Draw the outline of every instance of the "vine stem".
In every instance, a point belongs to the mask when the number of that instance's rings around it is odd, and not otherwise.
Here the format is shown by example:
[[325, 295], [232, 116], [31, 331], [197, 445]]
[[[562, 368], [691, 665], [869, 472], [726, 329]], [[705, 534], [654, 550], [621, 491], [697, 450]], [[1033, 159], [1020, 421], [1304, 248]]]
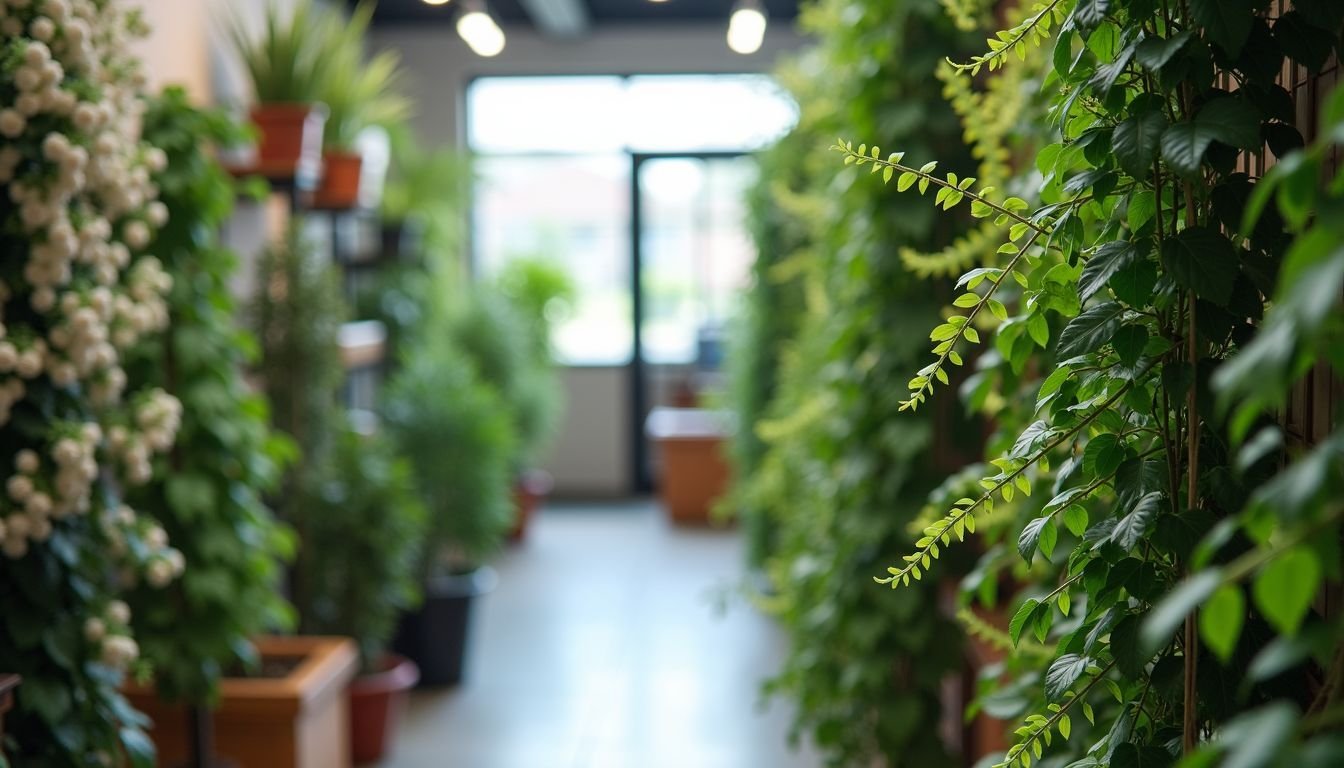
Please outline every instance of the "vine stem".
[[943, 533], [932, 537], [928, 543], [916, 549], [912, 556], [908, 556], [907, 564], [897, 572], [885, 578], [876, 578], [877, 583], [886, 584], [895, 584], [912, 571], [933, 548], [944, 534], [975, 511], [1004, 487], [1011, 483], [1029, 467], [1038, 462], [1043, 456], [1077, 435], [1122, 397], [1153, 368], [1150, 364], [1140, 375], [1129, 381], [1078, 424], [1039, 450], [1021, 467], [1009, 474], [993, 488], [986, 491], [970, 505], [961, 509], [958, 513], [944, 518]]
[[856, 159], [856, 165], [860, 161], [874, 164], [880, 167], [889, 167], [898, 172], [913, 174], [919, 178], [927, 180], [933, 184], [953, 190], [973, 201], [979, 202], [1004, 215], [1042, 234], [1049, 234], [1050, 230], [968, 189], [960, 189], [955, 185], [924, 171], [878, 157], [871, 157], [854, 151], [849, 147], [842, 144], [832, 145], [832, 150], [837, 150], [848, 156]]
[[988, 55], [968, 63], [957, 63], [948, 58], [947, 62], [958, 70], [975, 69], [988, 64], [1012, 51], [1017, 44], [1025, 40], [1026, 36], [1038, 26], [1052, 13], [1062, 0], [1052, 0], [1044, 9], [1018, 27], [1018, 34], [1003, 42], [1004, 46], [997, 50], [992, 50]]
[[933, 393], [933, 383], [936, 372], [942, 369], [960, 341], [965, 337], [966, 330], [972, 326], [974, 320], [985, 306], [1025, 254], [1042, 234], [1043, 230], [1035, 230], [1032, 236], [1007, 264], [997, 280], [991, 280], [988, 290], [965, 317], [965, 322], [956, 329], [955, 335], [951, 337], [949, 346], [927, 370], [928, 381], [907, 400], [900, 405], [902, 410], [908, 405], [912, 408], [917, 407], [916, 397], [921, 395], [926, 391]]
[[1094, 676], [1085, 688], [1061, 706], [1059, 710], [1052, 715], [1043, 726], [1020, 744], [1020, 748], [1015, 747], [1016, 752], [1009, 752], [1014, 755], [1014, 760], [1034, 742], [1040, 738], [1042, 734], [1053, 729], [1061, 718], [1065, 716], [1074, 705], [1085, 697], [1105, 676], [1117, 663], [1113, 660]]

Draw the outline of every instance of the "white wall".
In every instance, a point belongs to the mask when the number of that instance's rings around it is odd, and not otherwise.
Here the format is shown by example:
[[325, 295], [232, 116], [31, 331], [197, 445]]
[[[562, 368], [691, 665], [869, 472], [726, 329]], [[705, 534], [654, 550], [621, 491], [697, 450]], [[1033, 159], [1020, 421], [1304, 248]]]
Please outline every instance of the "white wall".
[[[802, 46], [803, 39], [785, 24], [772, 25], [760, 53], [749, 56], [738, 55], [726, 48], [724, 24], [632, 29], [600, 28], [582, 39], [570, 41], [551, 40], [523, 30], [508, 28], [505, 52], [491, 60], [475, 56], [456, 35], [450, 23], [439, 26], [391, 27], [374, 31], [373, 46], [397, 49], [403, 56], [418, 111], [414, 124], [421, 139], [431, 145], [463, 146], [462, 111], [466, 86], [473, 77], [495, 75], [579, 74], [684, 74], [769, 72], [782, 54]], [[557, 494], [573, 496], [617, 495], [631, 492], [632, 438], [629, 378], [626, 368], [572, 368], [562, 373], [567, 400], [566, 419], [545, 467], [555, 476]]]

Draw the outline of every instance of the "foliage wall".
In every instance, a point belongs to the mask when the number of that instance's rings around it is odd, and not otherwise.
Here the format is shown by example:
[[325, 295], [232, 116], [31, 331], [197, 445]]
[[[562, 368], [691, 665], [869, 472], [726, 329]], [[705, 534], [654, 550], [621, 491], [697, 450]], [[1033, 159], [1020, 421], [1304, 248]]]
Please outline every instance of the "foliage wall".
[[253, 659], [249, 638], [287, 623], [289, 610], [279, 595], [280, 560], [293, 546], [261, 497], [274, 487], [291, 447], [269, 429], [269, 408], [242, 377], [256, 350], [256, 341], [239, 326], [238, 303], [230, 293], [230, 281], [238, 266], [237, 257], [218, 243], [218, 230], [233, 208], [236, 184], [212, 157], [210, 143], [225, 145], [236, 140], [241, 129], [220, 113], [195, 110], [179, 88], [151, 100], [144, 121], [144, 134], [166, 153], [168, 163], [154, 178], [169, 217], [151, 244], [174, 283], [167, 297], [170, 324], [159, 343], [141, 345], [127, 362], [128, 379], [134, 385], [163, 388], [184, 404], [177, 443], [166, 459], [168, 471], [130, 492], [132, 506], [156, 509], [164, 529], [192, 567], [166, 591], [143, 585], [128, 598], [144, 656], [153, 664], [155, 685], [165, 697], [206, 704], [213, 699], [218, 678], [229, 668]]
[[[939, 683], [959, 662], [960, 640], [950, 621], [937, 617], [934, 584], [893, 598], [873, 588], [870, 576], [882, 567], [886, 553], [912, 544], [906, 527], [930, 489], [936, 454], [947, 454], [947, 442], [936, 439], [933, 417], [896, 422], [900, 392], [889, 384], [915, 363], [922, 348], [915, 330], [937, 319], [936, 293], [902, 268], [901, 248], [932, 249], [951, 242], [951, 227], [941, 227], [927, 209], [877, 187], [843, 187], [823, 154], [806, 148], [827, 145], [830, 134], [862, 129], [914, 143], [973, 167], [954, 111], [942, 100], [934, 73], [946, 52], [961, 50], [967, 41], [936, 3], [883, 0], [827, 0], [807, 8], [803, 24], [820, 38], [815, 50], [796, 61], [785, 77], [801, 107], [799, 128], [765, 164], [765, 183], [790, 227], [760, 241], [765, 253], [755, 289], [758, 302], [783, 279], [797, 298], [796, 336], [774, 350], [779, 372], [735, 385], [778, 389], [760, 421], [747, 427], [763, 440], [764, 452], [738, 492], [766, 511], [776, 536], [766, 567], [776, 594], [766, 600], [790, 636], [790, 655], [770, 689], [797, 701], [796, 731], [813, 739], [833, 764], [944, 764], [947, 758], [937, 737]], [[757, 232], [771, 234], [771, 221], [757, 221]]]
[[139, 657], [123, 592], [141, 582], [161, 589], [182, 573], [183, 555], [171, 547], [153, 509], [130, 507], [121, 494], [162, 473], [163, 454], [173, 446], [182, 404], [160, 388], [128, 389], [125, 356], [140, 343], [156, 343], [169, 318], [165, 296], [173, 282], [148, 247], [168, 214], [150, 177], [166, 165], [164, 152], [143, 141], [139, 128], [141, 78], [128, 41], [144, 32], [138, 15], [108, 0], [43, 0], [5, 5], [0, 30], [0, 268], [0, 466], [4, 467], [5, 493], [0, 505], [0, 666], [25, 678], [13, 711], [7, 714], [5, 751], [14, 765], [53, 768], [109, 765], [125, 756], [138, 765], [152, 765], [152, 748], [141, 730], [142, 720], [118, 692], [125, 672]]
[[[963, 275], [944, 322], [932, 325], [930, 354], [910, 369], [900, 418], [957, 396], [944, 387], [960, 366], [976, 368], [964, 402], [996, 419], [984, 474], [954, 478], [937, 493], [914, 546], [897, 555], [884, 580], [903, 591], [943, 573], [943, 559], [979, 534], [990, 539], [965, 596], [984, 617], [999, 593], [1012, 595], [1002, 622], [977, 620], [975, 630], [1006, 648], [1008, 676], [988, 683], [985, 704], [1019, 722], [1001, 765], [1140, 766], [1327, 766], [1344, 761], [1343, 634], [1338, 614], [1343, 470], [1335, 395], [1340, 363], [1344, 258], [1338, 147], [1344, 140], [1344, 91], [1327, 93], [1335, 78], [1313, 79], [1337, 63], [1344, 6], [1329, 2], [1098, 0], [1039, 2], [958, 69], [967, 77], [998, 77], [1025, 66], [1040, 72], [1046, 105], [1035, 117], [1056, 135], [1017, 175], [1017, 195], [935, 168], [944, 159], [902, 143], [894, 154], [843, 139], [837, 149], [868, 176], [853, 183], [890, 186], [946, 210], [965, 209], [997, 232], [998, 256]], [[1304, 406], [1316, 412], [1314, 435], [1292, 428]]]

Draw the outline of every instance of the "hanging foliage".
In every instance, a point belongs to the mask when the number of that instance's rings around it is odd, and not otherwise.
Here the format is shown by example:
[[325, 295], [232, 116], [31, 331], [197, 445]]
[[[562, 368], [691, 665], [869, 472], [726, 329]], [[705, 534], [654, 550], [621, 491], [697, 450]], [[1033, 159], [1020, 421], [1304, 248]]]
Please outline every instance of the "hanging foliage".
[[[924, 194], [945, 211], [961, 206], [1002, 233], [996, 261], [963, 274], [945, 321], [933, 328], [928, 365], [912, 367], [903, 412], [934, 406], [960, 365], [979, 367], [966, 392], [973, 407], [995, 407], [1000, 429], [1009, 432], [975, 489], [948, 499], [882, 581], [905, 590], [940, 572], [940, 561], [989, 522], [1016, 552], [991, 547], [977, 569], [983, 602], [1012, 558], [1021, 587], [1006, 627], [1016, 672], [994, 694], [1012, 699], [1022, 721], [1000, 766], [1028, 766], [1037, 760], [1076, 766], [1328, 766], [1343, 761], [1344, 627], [1320, 606], [1328, 584], [1339, 581], [1344, 443], [1324, 395], [1309, 429], [1295, 428], [1293, 394], [1326, 387], [1341, 363], [1344, 277], [1344, 185], [1337, 173], [1339, 144], [1344, 143], [1344, 90], [1317, 100], [1319, 118], [1304, 118], [1283, 74], [1309, 79], [1336, 63], [1344, 6], [1323, 0], [1300, 0], [1289, 9], [1259, 1], [1058, 0], [1033, 4], [1021, 22], [988, 41], [988, 51], [959, 66], [970, 76], [1030, 65], [1033, 46], [1053, 51], [1043, 79], [1057, 141], [1037, 154], [1032, 195], [1000, 197], [979, 180], [937, 170], [937, 155], [839, 142], [845, 162], [869, 171], [913, 199]], [[1265, 175], [1261, 157], [1280, 158]]]

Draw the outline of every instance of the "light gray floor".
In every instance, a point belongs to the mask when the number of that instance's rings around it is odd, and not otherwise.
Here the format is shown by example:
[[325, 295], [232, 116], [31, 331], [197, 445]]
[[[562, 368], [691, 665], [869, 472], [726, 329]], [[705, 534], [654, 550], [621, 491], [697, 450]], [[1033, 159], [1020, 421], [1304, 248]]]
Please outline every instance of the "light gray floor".
[[812, 753], [792, 753], [785, 742], [789, 713], [783, 700], [759, 709], [759, 682], [774, 671], [782, 652], [782, 639], [771, 621], [737, 598], [724, 613], [716, 610], [716, 596], [742, 579], [741, 542], [737, 532], [672, 527], [651, 503], [614, 506], [553, 506], [535, 520], [525, 541], [498, 558], [499, 587], [479, 605], [464, 685], [454, 690], [415, 694], [394, 755], [384, 768], [811, 768], [821, 763]]

